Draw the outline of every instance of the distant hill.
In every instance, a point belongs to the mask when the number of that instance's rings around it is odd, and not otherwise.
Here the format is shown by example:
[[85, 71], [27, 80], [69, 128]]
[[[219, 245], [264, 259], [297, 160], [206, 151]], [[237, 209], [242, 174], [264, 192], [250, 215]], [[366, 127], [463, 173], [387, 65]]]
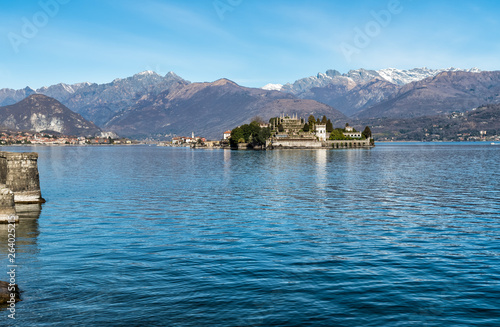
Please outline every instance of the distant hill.
[[45, 131], [52, 131], [67, 135], [84, 136], [92, 136], [101, 131], [94, 123], [88, 121], [78, 114], [73, 112], [58, 101], [52, 98], [39, 94], [34, 94], [17, 103], [12, 105], [0, 107], [0, 127], [20, 131], [34, 131], [38, 132]]
[[406, 141], [404, 140], [423, 141], [431, 141], [435, 140], [444, 141], [462, 141], [481, 136], [481, 131], [486, 132], [486, 136], [491, 136], [500, 135], [500, 104], [482, 105], [476, 109], [461, 113], [457, 112], [448, 114], [411, 118], [405, 118], [401, 119], [393, 118], [384, 118], [364, 119], [351, 122], [357, 125], [371, 125], [373, 134], [376, 139]]
[[223, 79], [210, 83], [194, 83], [187, 85], [179, 85], [156, 95], [151, 94], [143, 98], [130, 108], [117, 114], [105, 125], [106, 129], [114, 131], [120, 135], [134, 137], [141, 137], [153, 134], [158, 135], [190, 135], [193, 131], [197, 135], [220, 140], [224, 131], [249, 122], [254, 116], [260, 116], [265, 119], [285, 113], [298, 115], [306, 118], [311, 114], [318, 116], [326, 115], [335, 123], [344, 124], [347, 117], [332, 107], [315, 101], [298, 99], [293, 95], [275, 91], [270, 91], [259, 89], [242, 87], [227, 79]]

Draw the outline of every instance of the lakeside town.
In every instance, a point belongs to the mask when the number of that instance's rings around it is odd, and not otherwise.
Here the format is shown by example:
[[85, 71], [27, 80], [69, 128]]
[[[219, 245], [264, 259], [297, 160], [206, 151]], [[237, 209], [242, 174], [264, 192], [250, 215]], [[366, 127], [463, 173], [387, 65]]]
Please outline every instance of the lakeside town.
[[96, 145], [119, 144], [137, 144], [141, 142], [124, 138], [113, 138], [111, 135], [107, 136], [105, 135], [101, 137], [83, 137], [69, 136], [54, 132], [36, 132], [22, 131], [24, 132], [16, 131], [0, 131], [0, 145], [90, 145], [94, 144]]

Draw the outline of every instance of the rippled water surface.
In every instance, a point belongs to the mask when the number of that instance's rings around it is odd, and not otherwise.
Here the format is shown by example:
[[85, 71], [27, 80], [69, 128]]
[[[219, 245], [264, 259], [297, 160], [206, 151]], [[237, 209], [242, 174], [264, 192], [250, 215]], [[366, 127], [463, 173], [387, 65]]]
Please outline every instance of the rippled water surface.
[[[500, 147], [482, 144], [382, 144], [371, 150], [298, 150], [255, 152], [249, 151], [199, 150], [142, 146], [3, 148], [8, 151], [35, 151], [40, 153], [39, 164], [43, 197], [47, 199], [38, 218], [26, 216], [18, 227], [18, 283], [23, 290], [23, 301], [18, 303], [16, 324], [8, 320], [6, 310], [0, 310], [0, 324], [23, 326], [273, 326], [500, 326]], [[0, 226], [0, 265], [7, 266], [6, 228]]]

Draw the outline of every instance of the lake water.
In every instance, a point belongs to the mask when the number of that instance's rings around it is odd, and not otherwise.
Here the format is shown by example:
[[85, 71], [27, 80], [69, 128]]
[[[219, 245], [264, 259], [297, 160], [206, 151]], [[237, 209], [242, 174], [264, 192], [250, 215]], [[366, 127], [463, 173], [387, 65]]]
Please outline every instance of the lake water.
[[[39, 214], [23, 216], [17, 232], [17, 281], [23, 291], [23, 301], [17, 304], [15, 324], [7, 316], [7, 311], [0, 309], [0, 325], [12, 326], [336, 326], [499, 326], [500, 319], [500, 147], [484, 144], [382, 144], [371, 150], [280, 150], [266, 152], [210, 150], [140, 146], [92, 147], [3, 147], [4, 151], [38, 151], [42, 193], [47, 200]], [[6, 226], [0, 228], [0, 268], [7, 265]], [[0, 274], [0, 280], [8, 280], [7, 274]]]

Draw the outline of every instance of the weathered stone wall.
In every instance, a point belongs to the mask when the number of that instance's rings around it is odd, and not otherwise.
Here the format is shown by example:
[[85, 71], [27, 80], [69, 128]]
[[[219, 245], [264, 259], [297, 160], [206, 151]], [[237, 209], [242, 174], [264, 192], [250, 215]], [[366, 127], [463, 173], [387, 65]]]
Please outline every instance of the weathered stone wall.
[[0, 208], [10, 208], [14, 206], [14, 195], [12, 191], [7, 188], [3, 187], [1, 187], [0, 190]]
[[41, 195], [38, 169], [37, 165], [38, 153], [22, 153], [0, 152], [0, 184], [4, 184], [6, 188], [10, 189], [14, 194], [14, 201], [17, 203], [41, 203], [45, 202]]
[[18, 216], [15, 209], [14, 195], [12, 191], [2, 185], [0, 188], [0, 223], [17, 222], [18, 220]]
[[7, 163], [6, 156], [1, 156], [1, 154], [5, 153], [0, 151], [0, 184], [5, 184], [5, 183], [7, 179]]

